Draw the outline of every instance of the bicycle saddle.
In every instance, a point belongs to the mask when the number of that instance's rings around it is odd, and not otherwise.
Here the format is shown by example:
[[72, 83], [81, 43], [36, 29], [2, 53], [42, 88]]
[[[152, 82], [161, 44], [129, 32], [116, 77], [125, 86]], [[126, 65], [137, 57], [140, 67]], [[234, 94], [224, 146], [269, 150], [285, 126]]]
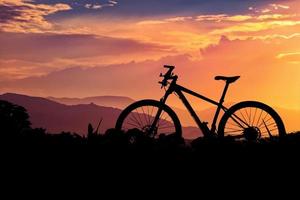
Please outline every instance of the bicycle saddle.
[[240, 76], [227, 77], [223, 76], [217, 76], [216, 75], [215, 80], [223, 80], [229, 83], [233, 83], [234, 82], [240, 78]]

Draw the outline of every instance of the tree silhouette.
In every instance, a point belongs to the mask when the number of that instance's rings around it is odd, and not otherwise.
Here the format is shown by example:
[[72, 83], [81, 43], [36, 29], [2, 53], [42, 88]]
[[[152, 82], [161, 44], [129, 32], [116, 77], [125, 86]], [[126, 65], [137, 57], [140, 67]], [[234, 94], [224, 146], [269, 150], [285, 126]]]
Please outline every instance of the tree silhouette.
[[29, 116], [25, 108], [21, 106], [16, 105], [9, 102], [0, 100], [0, 122], [1, 120], [0, 127], [0, 133], [2, 133], [8, 135], [14, 135], [20, 133], [25, 129], [29, 129], [31, 124], [29, 120]]

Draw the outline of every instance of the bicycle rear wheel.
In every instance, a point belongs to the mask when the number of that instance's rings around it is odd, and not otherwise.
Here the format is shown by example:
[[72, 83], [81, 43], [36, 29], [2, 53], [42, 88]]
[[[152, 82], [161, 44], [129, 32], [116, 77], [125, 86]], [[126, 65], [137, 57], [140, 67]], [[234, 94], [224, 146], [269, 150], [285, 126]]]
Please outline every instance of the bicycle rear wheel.
[[259, 102], [253, 101], [245, 101], [237, 104], [228, 109], [223, 116], [220, 121], [218, 129], [218, 135], [222, 137], [227, 136], [232, 136], [239, 139], [254, 140], [264, 138], [282, 137], [286, 135], [285, 127], [282, 120], [278, 114], [269, 106]]
[[[147, 135], [151, 137], [157, 137], [162, 134], [165, 135], [176, 134], [181, 137], [182, 133], [181, 125], [179, 120], [176, 114], [171, 108], [164, 104], [158, 101], [154, 100], [141, 100], [130, 105], [121, 113], [116, 123], [116, 129], [127, 131], [131, 129], [137, 129], [141, 131]], [[154, 125], [154, 129], [150, 130], [152, 125], [155, 117], [157, 113], [160, 108], [162, 109], [158, 122]]]

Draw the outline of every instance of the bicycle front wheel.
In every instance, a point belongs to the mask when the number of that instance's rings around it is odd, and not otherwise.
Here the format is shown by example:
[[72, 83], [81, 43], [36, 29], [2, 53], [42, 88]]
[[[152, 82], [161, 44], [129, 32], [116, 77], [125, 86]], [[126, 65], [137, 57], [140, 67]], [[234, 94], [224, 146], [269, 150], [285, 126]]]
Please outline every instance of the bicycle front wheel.
[[[127, 131], [131, 129], [137, 129], [141, 131], [149, 136], [153, 137], [157, 137], [162, 134], [166, 135], [175, 134], [181, 137], [182, 133], [181, 125], [179, 120], [176, 114], [171, 108], [164, 104], [158, 101], [154, 100], [141, 100], [130, 105], [121, 113], [117, 121], [116, 125], [116, 129], [121, 130]], [[154, 119], [157, 114], [159, 109], [162, 109], [161, 113], [156, 124], [154, 124], [154, 128], [152, 128], [153, 123]]]
[[285, 127], [282, 120], [275, 110], [265, 104], [259, 102], [253, 101], [244, 101], [246, 102], [241, 102], [233, 106], [227, 110], [222, 118], [221, 118], [218, 129], [218, 135], [222, 137], [227, 136], [231, 136], [242, 139], [250, 140], [254, 140], [262, 138], [282, 137], [286, 135]]

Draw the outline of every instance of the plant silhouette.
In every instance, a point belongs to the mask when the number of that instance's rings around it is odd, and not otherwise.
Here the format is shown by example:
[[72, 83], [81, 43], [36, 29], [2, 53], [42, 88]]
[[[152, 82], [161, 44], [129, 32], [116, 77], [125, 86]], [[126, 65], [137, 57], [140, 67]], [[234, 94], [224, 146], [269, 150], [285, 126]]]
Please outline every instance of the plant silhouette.
[[29, 116], [25, 108], [21, 107], [22, 106], [15, 105], [9, 102], [0, 100], [0, 122], [1, 120], [0, 127], [0, 132], [3, 133], [8, 133], [12, 135], [20, 133], [25, 130], [30, 128], [31, 124], [29, 120]]
[[23, 158], [34, 157], [34, 159], [49, 158], [53, 157], [62, 159], [83, 160], [89, 158], [103, 162], [121, 160], [136, 162], [140, 160], [153, 163], [154, 161], [165, 162], [194, 162], [201, 161], [212, 158], [221, 160], [225, 158], [232, 159], [238, 157], [241, 159], [249, 159], [249, 155], [257, 160], [259, 158], [264, 159], [264, 155], [272, 156], [278, 160], [280, 155], [287, 155], [283, 152], [295, 153], [300, 152], [300, 132], [288, 134], [284, 139], [279, 139], [279, 135], [272, 138], [261, 138], [251, 142], [243, 140], [238, 141], [231, 137], [218, 138], [208, 137], [198, 138], [192, 141], [185, 140], [179, 135], [175, 133], [171, 134], [160, 134], [159, 137], [150, 137], [144, 132], [139, 129], [131, 129], [125, 132], [121, 130], [113, 129], [109, 129], [103, 133], [96, 134], [91, 124], [87, 126], [87, 132], [86, 136], [81, 136], [75, 133], [67, 132], [62, 132], [58, 134], [48, 133], [44, 128], [31, 128], [27, 112], [24, 108], [4, 101], [0, 101], [1, 113], [1, 120], [7, 123], [1, 123], [1, 147], [11, 151], [13, 149], [17, 151], [15, 155]]

